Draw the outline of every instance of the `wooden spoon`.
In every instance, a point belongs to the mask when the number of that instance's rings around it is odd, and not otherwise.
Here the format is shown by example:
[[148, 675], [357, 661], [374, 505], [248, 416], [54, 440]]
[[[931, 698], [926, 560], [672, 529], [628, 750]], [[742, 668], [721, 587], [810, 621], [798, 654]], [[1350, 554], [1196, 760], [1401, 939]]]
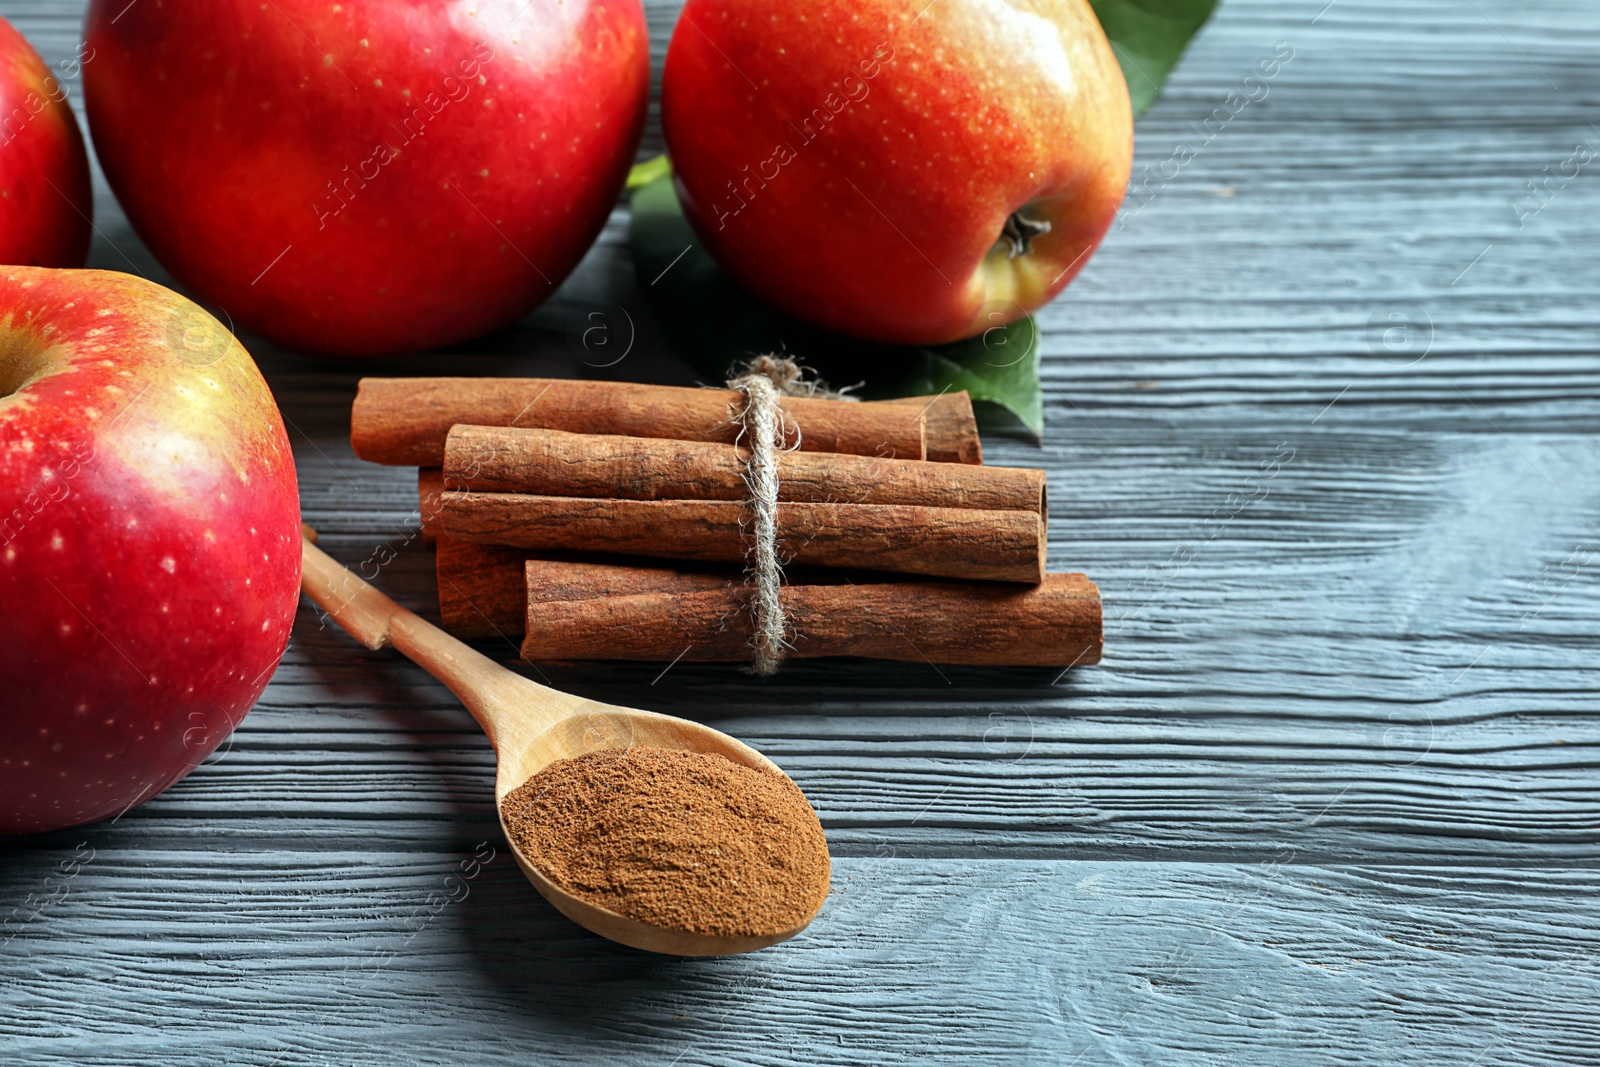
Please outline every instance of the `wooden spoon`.
[[[717, 754], [754, 769], [783, 773], [762, 754], [718, 730], [671, 716], [595, 702], [545, 687], [499, 665], [399, 605], [343, 567], [312, 543], [316, 533], [307, 525], [302, 545], [302, 591], [369, 649], [392, 646], [450, 688], [474, 716], [496, 750], [498, 765], [495, 792], [497, 812], [505, 796], [551, 762], [600, 750], [647, 746]], [[525, 855], [507, 834], [518, 865], [541, 894], [568, 918], [599, 935], [636, 948], [675, 955], [710, 956], [752, 951], [791, 938], [809, 924], [815, 912], [791, 928], [760, 936], [709, 936], [660, 927], [630, 919], [567, 893], [540, 873], [537, 856]]]

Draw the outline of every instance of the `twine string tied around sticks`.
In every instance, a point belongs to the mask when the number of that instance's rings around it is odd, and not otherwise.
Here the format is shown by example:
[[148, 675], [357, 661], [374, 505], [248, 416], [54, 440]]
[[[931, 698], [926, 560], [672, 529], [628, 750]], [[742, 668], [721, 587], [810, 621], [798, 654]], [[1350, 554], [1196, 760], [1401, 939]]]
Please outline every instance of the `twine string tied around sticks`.
[[782, 396], [806, 396], [853, 400], [842, 392], [833, 392], [814, 377], [807, 379], [802, 367], [791, 358], [765, 354], [750, 361], [741, 374], [727, 381], [726, 386], [745, 394], [745, 409], [737, 415], [742, 425], [738, 440], [749, 450], [745, 473], [753, 515], [752, 534], [747, 572], [752, 618], [753, 673], [762, 677], [774, 675], [789, 648], [787, 624], [780, 597], [783, 578], [778, 543], [779, 452], [800, 447], [800, 428], [787, 424], [780, 403]]

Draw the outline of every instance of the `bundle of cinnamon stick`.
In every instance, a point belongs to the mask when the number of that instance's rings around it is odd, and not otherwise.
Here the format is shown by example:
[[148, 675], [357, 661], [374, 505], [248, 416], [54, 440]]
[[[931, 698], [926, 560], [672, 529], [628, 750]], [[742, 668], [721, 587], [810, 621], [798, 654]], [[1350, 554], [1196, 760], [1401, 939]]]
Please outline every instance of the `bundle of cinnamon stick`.
[[[520, 636], [525, 659], [749, 660], [752, 627], [742, 566], [749, 548], [749, 490], [739, 414], [745, 398], [735, 391], [542, 379], [362, 379], [352, 415], [352, 444], [363, 460], [417, 466], [424, 535], [436, 543], [442, 621], [460, 637]], [[802, 395], [781, 399], [786, 450], [778, 456], [778, 545], [790, 572], [780, 594], [791, 657], [850, 656], [960, 664], [1065, 666], [1098, 662], [1102, 643], [1099, 590], [1081, 574], [1046, 574], [1046, 483], [1042, 471], [984, 466], [970, 398], [963, 392], [870, 404]]]

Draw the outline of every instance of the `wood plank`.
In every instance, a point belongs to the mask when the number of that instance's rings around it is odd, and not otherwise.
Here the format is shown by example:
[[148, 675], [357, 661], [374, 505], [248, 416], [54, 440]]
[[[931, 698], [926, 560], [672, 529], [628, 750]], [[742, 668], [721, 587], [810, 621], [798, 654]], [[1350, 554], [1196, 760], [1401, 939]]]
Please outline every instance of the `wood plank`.
[[[718, 669], [612, 668], [554, 671], [560, 682], [603, 697], [705, 716], [774, 752], [816, 797], [839, 849], [861, 851], [888, 830], [902, 847], [941, 852], [1260, 855], [1289, 844], [1334, 858], [1504, 856], [1590, 862], [1600, 833], [1590, 703], [1596, 598], [1593, 568], [1570, 565], [1593, 551], [1596, 485], [1587, 443], [1600, 377], [1594, 308], [1583, 287], [1597, 186], [1575, 182], [1504, 249], [1523, 282], [1514, 296], [1479, 282], [1499, 260], [1487, 257], [1460, 287], [1446, 284], [1475, 240], [1509, 231], [1508, 200], [1583, 124], [1483, 20], [1463, 19], [1445, 2], [1389, 10], [1344, 0], [1312, 29], [1294, 4], [1234, 2], [1191, 52], [1167, 98], [1139, 128], [1141, 160], [1157, 166], [1276, 40], [1293, 37], [1297, 53], [1260, 107], [1252, 105], [1116, 230], [1083, 279], [1044, 315], [1050, 435], [1042, 452], [999, 440], [993, 462], [1046, 465], [1058, 505], [1050, 552], [1097, 577], [1107, 593], [1108, 663], [1062, 680], [1018, 674], [795, 665], [780, 686], [760, 687]], [[158, 837], [281, 809], [311, 823], [349, 818], [370, 834], [370, 814], [396, 802], [420, 828], [396, 835], [409, 848], [463, 808], [481, 820], [488, 769], [480, 743], [444, 691], [391, 659], [365, 657], [326, 633], [308, 645], [303, 620], [290, 656], [229, 758], [131, 819]], [[432, 601], [425, 556], [416, 551], [407, 487], [350, 456], [343, 438], [356, 369], [268, 356], [263, 361], [293, 429], [307, 514], [352, 564], [395, 548], [385, 585], [421, 607]], [[490, 347], [518, 355], [449, 356], [451, 373], [587, 373], [565, 341], [570, 312], [602, 297], [640, 306], [622, 250], [627, 214], [619, 209], [595, 250], [552, 305]], [[1366, 320], [1392, 296], [1422, 293], [1435, 324], [1434, 348], [1415, 366], [1371, 353]], [[1518, 21], [1518, 45], [1533, 64], [1570, 73], [1588, 8], [1568, 3]], [[160, 273], [104, 196], [96, 261]], [[39, 4], [45, 46], [65, 55], [79, 23], [66, 8]], [[1395, 26], [1451, 34], [1450, 60], [1419, 57]], [[628, 374], [677, 382], [693, 378], [646, 344]], [[326, 767], [381, 751], [349, 792], [326, 785]], [[397, 374], [439, 369], [439, 356], [387, 361]], [[661, 45], [673, 13], [657, 5], [651, 16]], [[1469, 74], [1494, 89], [1459, 101]], [[1293, 459], [1268, 481], [1261, 465], [1292, 452]], [[1334, 269], [1293, 234], [1295, 226], [1331, 258]], [[1347, 77], [1355, 53], [1371, 82]], [[456, 769], [439, 778], [440, 748]], [[1271, 201], [1241, 189], [1242, 173]], [[1392, 107], [1401, 85], [1414, 107]]]
[[[1053, 673], [796, 663], [770, 684], [719, 667], [542, 666], [539, 674], [575, 692], [710, 720], [772, 754], [815, 799], [837, 857], [835, 896], [811, 932], [779, 950], [720, 962], [651, 960], [587, 936], [553, 914], [500, 855], [461, 891], [443, 879], [496, 833], [488, 748], [446, 691], [391, 654], [365, 652], [302, 609], [284, 666], [229, 747], [183, 784], [116, 823], [0, 845], [0, 901], [22, 925], [0, 928], [0, 1060], [32, 1063], [395, 1062], [659, 1062], [1338, 1063], [1593, 1063], [1600, 1040], [1600, 910], [1591, 886], [1600, 851], [1599, 475], [1594, 464], [1600, 321], [1592, 296], [1600, 187], [1588, 169], [1520, 225], [1512, 204], [1579, 141], [1596, 147], [1593, 0], [1226, 1], [1137, 132], [1136, 183], [1182, 144], [1202, 147], [1176, 178], [1133, 200], [1080, 279], [1044, 313], [1046, 446], [988, 438], [988, 461], [1050, 471], [1052, 558], [1099, 581], [1106, 597], [1106, 664], [1058, 679]], [[604, 375], [687, 384], [697, 375], [664, 353], [626, 256], [626, 207], [548, 306], [470, 352], [338, 366], [282, 356], [249, 337], [291, 425], [306, 512], [339, 559], [386, 559], [378, 583], [415, 607], [431, 604], [430, 555], [417, 543], [411, 475], [356, 462], [344, 437], [358, 373]], [[131, 231], [98, 172], [94, 265], [171, 281]], [[613, 303], [631, 309], [640, 332], [623, 367], [585, 367], [571, 323]], [[54, 63], [76, 50], [82, 3], [14, 0], [5, 12]], [[1203, 125], [1279, 40], [1296, 51], [1268, 92], [1210, 136]], [[1391, 311], [1413, 316], [1427, 347], [1393, 353], [1380, 342]], [[678, 5], [649, 2], [656, 78]], [[81, 841], [95, 858], [70, 882], [49, 880]], [[643, 153], [661, 147], [654, 105]]]
[[[921, 1062], [1080, 1064], [1176, 1062], [1394, 1064], [1398, 1055], [1435, 1065], [1591, 1063], [1600, 1024], [1600, 912], [1589, 871], [1307, 867], [1290, 855], [1260, 864], [906, 860], [885, 852], [837, 863], [833, 894], [814, 926], [795, 941], [751, 956], [718, 960], [651, 959], [579, 931], [541, 900], [502, 854], [460, 879], [474, 849], [371, 857], [311, 838], [265, 851], [101, 851], [25, 931], [34, 956], [0, 991], [0, 1042], [17, 1063], [294, 1063], [389, 1064], [402, 1047], [408, 1062], [581, 1064], [650, 1061], [702, 1064]], [[0, 867], [0, 896], [15, 897], [67, 853], [53, 849]]]
[[[759, 685], [726, 668], [544, 667], [544, 676], [594, 697], [707, 719], [761, 747], [791, 771], [817, 802], [837, 850], [860, 851], [885, 834], [920, 853], [1265, 855], [1287, 846], [1346, 861], [1400, 855], [1439, 863], [1466, 856], [1589, 862], [1600, 856], [1600, 728], [1589, 714], [1598, 677], [1589, 649], [1600, 613], [1592, 556], [1600, 549], [1592, 515], [1600, 484], [1582, 437], [1381, 434], [1325, 429], [1280, 453], [1282, 427], [1245, 432], [1192, 429], [1169, 441], [1053, 433], [1044, 453], [1048, 470], [1073, 472], [1056, 485], [1052, 557], [1096, 576], [1107, 590], [1107, 664], [1067, 676], [854, 664], [792, 665], [778, 684]], [[415, 818], [447, 820], [452, 789], [482, 810], [490, 772], [469, 722], [443, 690], [393, 657], [371, 657], [302, 624], [285, 667], [240, 736], [233, 769], [182, 786], [201, 811], [277, 804], [299, 817], [316, 817], [292, 796], [326, 759], [325, 746], [386, 751], [345, 796], [318, 789], [316, 802], [363, 822], [371, 792], [398, 799]], [[360, 464], [334, 436], [343, 417], [336, 403], [300, 413], [294, 393], [283, 396], [295, 424], [306, 507], [334, 553], [352, 564], [389, 558], [380, 582], [415, 608], [432, 611], [430, 555], [418, 547], [409, 475]], [[408, 739], [430, 731], [463, 776], [430, 784], [437, 752], [406, 757], [384, 734], [368, 741], [373, 716]], [[1025, 462], [1030, 449], [1000, 441], [995, 462]], [[490, 653], [513, 657], [513, 644], [489, 643]], [[1287, 455], [1271, 478], [1261, 463]]]

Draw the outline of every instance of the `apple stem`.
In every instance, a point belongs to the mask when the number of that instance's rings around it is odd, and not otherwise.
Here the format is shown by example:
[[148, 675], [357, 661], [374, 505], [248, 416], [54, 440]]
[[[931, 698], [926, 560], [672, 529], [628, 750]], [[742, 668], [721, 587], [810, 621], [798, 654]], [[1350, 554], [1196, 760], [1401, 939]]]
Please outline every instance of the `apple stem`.
[[1010, 243], [1008, 258], [1016, 258], [1031, 252], [1031, 242], [1034, 238], [1050, 232], [1052, 224], [1048, 221], [1035, 220], [1022, 215], [1020, 211], [1015, 211], [1009, 215], [1002, 230], [1002, 239]]

